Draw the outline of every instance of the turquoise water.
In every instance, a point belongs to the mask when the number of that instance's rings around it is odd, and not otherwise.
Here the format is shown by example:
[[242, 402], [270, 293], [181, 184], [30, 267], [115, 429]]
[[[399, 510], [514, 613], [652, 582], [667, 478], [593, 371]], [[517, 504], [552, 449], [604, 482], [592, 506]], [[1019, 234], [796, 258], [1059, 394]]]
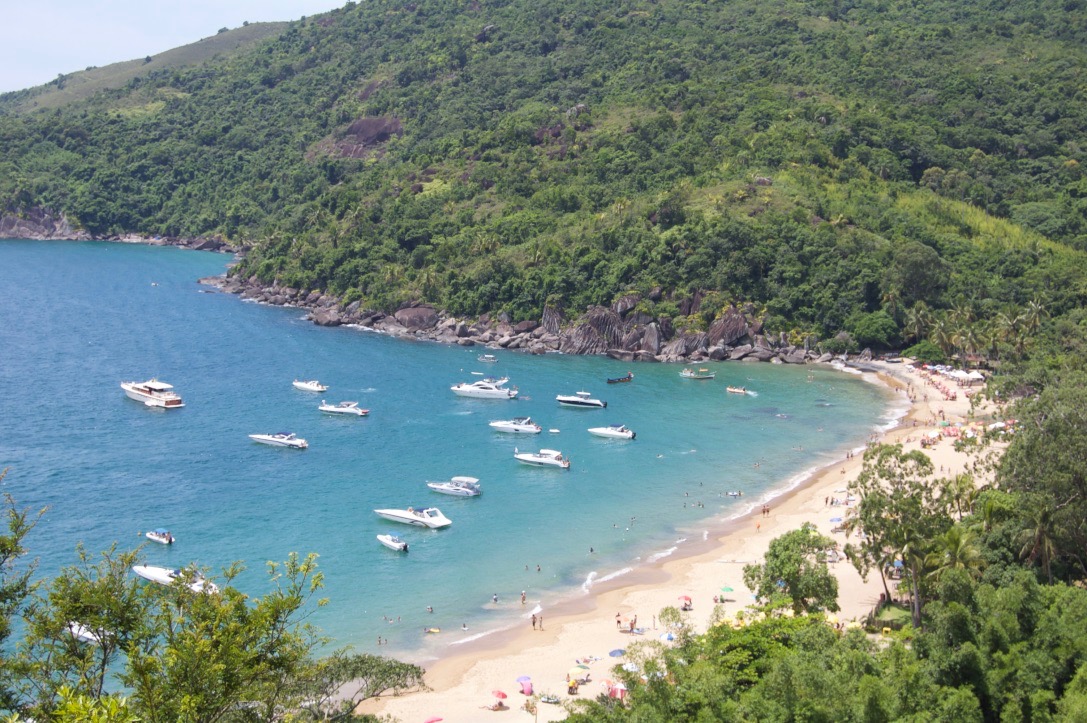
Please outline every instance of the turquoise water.
[[[222, 272], [229, 257], [175, 249], [100, 243], [0, 241], [0, 419], [0, 467], [12, 468], [2, 486], [23, 506], [50, 508], [28, 543], [45, 575], [74, 562], [77, 542], [96, 552], [115, 542], [134, 549], [148, 528], [167, 526], [179, 541], [171, 548], [148, 543], [142, 554], [148, 564], [180, 566], [193, 561], [215, 573], [238, 559], [249, 566], [234, 584], [255, 596], [268, 590], [263, 563], [295, 553], [318, 552], [330, 602], [311, 619], [338, 643], [373, 652], [432, 654], [453, 643], [510, 625], [537, 603], [544, 608], [667, 551], [745, 509], [865, 440], [888, 417], [891, 400], [883, 389], [834, 370], [758, 364], [717, 364], [714, 381], [683, 380], [676, 365], [628, 365], [597, 357], [531, 356], [499, 350], [497, 366], [475, 361], [482, 350], [395, 339], [356, 329], [315, 327], [296, 309], [263, 307], [201, 288], [195, 279]], [[187, 407], [165, 413], [127, 399], [117, 384], [154, 377], [173, 383]], [[507, 374], [523, 395], [516, 401], [470, 400], [452, 395], [450, 385], [479, 378], [472, 371]], [[381, 520], [374, 507], [439, 506], [454, 524], [441, 532], [408, 527]], [[515, 449], [558, 448], [574, 460], [570, 471], [525, 467], [512, 458]], [[465, 500], [432, 493], [424, 483], [457, 475], [478, 476], [485, 494]], [[494, 434], [486, 422], [529, 414], [546, 429], [538, 436]], [[252, 444], [248, 433], [293, 431], [311, 443], [305, 452]], [[609, 402], [607, 410], [559, 409], [553, 396], [584, 389]], [[357, 400], [372, 412], [368, 418], [335, 417], [317, 412], [321, 400]], [[604, 440], [587, 435], [587, 427], [623, 422], [639, 434], [635, 441]], [[398, 533], [412, 545], [406, 556], [379, 546], [375, 534]], [[324, 396], [294, 390], [294, 378], [317, 378], [331, 387]], [[727, 395], [726, 384], [744, 385], [758, 396]], [[633, 384], [606, 385], [631, 369]], [[441, 627], [442, 636], [422, 634], [423, 627]], [[389, 639], [390, 648], [376, 648], [378, 635]]]

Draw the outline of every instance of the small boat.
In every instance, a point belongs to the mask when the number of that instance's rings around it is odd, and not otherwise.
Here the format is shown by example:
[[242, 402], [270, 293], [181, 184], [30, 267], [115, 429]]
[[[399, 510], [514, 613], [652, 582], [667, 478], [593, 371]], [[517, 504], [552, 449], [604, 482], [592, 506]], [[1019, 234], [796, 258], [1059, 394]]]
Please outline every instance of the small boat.
[[451, 391], [460, 396], [475, 398], [496, 399], [515, 399], [518, 393], [517, 389], [507, 389], [503, 386], [509, 381], [506, 377], [499, 379], [487, 378], [470, 383], [464, 382], [451, 387]]
[[495, 431], [511, 433], [532, 434], [540, 433], [543, 429], [537, 424], [535, 424], [531, 418], [527, 417], [516, 417], [510, 420], [498, 420], [488, 423]]
[[161, 585], [171, 585], [175, 580], [184, 579], [187, 574], [192, 577], [192, 581], [187, 583], [188, 588], [195, 592], [217, 593], [219, 589], [215, 584], [205, 579], [197, 572], [193, 571], [186, 573], [179, 569], [174, 569], [145, 565], [136, 565], [131, 568], [138, 576]]
[[409, 507], [405, 509], [378, 509], [374, 511], [377, 515], [391, 521], [417, 526], [421, 526], [436, 529], [446, 527], [452, 524], [450, 520], [444, 516], [440, 510], [434, 507], [422, 508]]
[[552, 466], [564, 469], [569, 469], [571, 464], [570, 460], [562, 455], [561, 451], [548, 449], [540, 449], [538, 453], [530, 453], [532, 452], [520, 453], [515, 447], [515, 452], [514, 457], [519, 461], [526, 464], [537, 466]]
[[580, 391], [573, 395], [557, 395], [556, 400], [561, 406], [586, 409], [599, 408], [606, 408], [608, 403], [591, 397], [590, 393], [584, 391]]
[[143, 403], [147, 406], [168, 409], [184, 407], [182, 399], [178, 394], [172, 391], [173, 386], [153, 378], [143, 382], [121, 382], [121, 387], [129, 398]]
[[715, 378], [716, 373], [706, 368], [693, 369], [689, 368], [685, 368], [680, 373], [681, 378], [706, 380]]
[[274, 446], [289, 447], [299, 449], [307, 449], [308, 443], [305, 439], [297, 438], [294, 433], [282, 432], [273, 434], [253, 434], [247, 435], [252, 439], [257, 442]]
[[176, 540], [169, 531], [163, 528], [158, 528], [145, 533], [145, 537], [148, 539], [158, 543], [168, 545], [173, 544]]
[[359, 408], [358, 402], [352, 401], [344, 401], [334, 404], [329, 404], [324, 399], [318, 407], [319, 411], [334, 414], [340, 414], [362, 416], [367, 416], [370, 410]]
[[607, 378], [607, 384], [624, 383], [629, 382], [633, 380], [634, 376], [632, 372], [628, 372], [626, 376], [621, 377], [617, 378]]
[[728, 386], [726, 389], [728, 393], [739, 394], [744, 395], [749, 394], [745, 387]]
[[621, 425], [610, 425], [605, 427], [589, 428], [588, 431], [591, 435], [608, 438], [625, 439], [633, 440], [636, 436], [635, 432], [620, 424]]
[[440, 493], [455, 496], [469, 497], [481, 495], [481, 489], [477, 478], [466, 476], [454, 476], [449, 481], [443, 482], [426, 482], [427, 486], [432, 490]]
[[408, 550], [408, 543], [395, 535], [387, 534], [380, 534], [375, 537], [380, 543], [392, 550], [407, 552]]
[[297, 389], [310, 392], [322, 392], [327, 391], [328, 387], [325, 385], [320, 384], [320, 382], [316, 380], [299, 380], [295, 379], [293, 382], [293, 386]]
[[484, 363], [497, 363], [498, 359], [495, 355], [487, 353], [478, 356], [477, 361]]
[[66, 629], [73, 638], [79, 642], [98, 645], [102, 642], [101, 636], [85, 625], [76, 621], [70, 621], [66, 623]]

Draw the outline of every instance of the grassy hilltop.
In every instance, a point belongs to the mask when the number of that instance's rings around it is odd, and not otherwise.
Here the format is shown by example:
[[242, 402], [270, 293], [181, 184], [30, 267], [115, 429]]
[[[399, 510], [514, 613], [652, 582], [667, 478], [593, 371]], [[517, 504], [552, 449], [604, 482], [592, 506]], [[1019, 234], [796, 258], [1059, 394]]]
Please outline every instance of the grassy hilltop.
[[[1051, 316], [1081, 306], [1087, 231], [1084, 131], [1087, 127], [1087, 11], [1082, 0], [1027, 0], [1017, 3], [951, 2], [645, 1], [389, 2], [378, 0], [291, 23], [275, 36], [196, 66], [162, 68], [63, 107], [29, 112], [21, 94], [0, 97], [0, 196], [11, 213], [37, 205], [65, 212], [91, 233], [220, 234], [255, 246], [238, 272], [285, 285], [329, 291], [380, 309], [420, 298], [464, 316], [505, 309], [515, 318], [538, 317], [547, 302], [575, 311], [629, 292], [663, 291], [639, 310], [696, 329], [733, 302], [754, 302], [773, 331], [813, 332], [825, 338], [845, 329], [860, 344], [894, 344], [930, 337], [939, 322], [948, 350], [1021, 345], [1022, 309], [1035, 300]], [[984, 337], [964, 341], [961, 330], [978, 318], [989, 321]]]

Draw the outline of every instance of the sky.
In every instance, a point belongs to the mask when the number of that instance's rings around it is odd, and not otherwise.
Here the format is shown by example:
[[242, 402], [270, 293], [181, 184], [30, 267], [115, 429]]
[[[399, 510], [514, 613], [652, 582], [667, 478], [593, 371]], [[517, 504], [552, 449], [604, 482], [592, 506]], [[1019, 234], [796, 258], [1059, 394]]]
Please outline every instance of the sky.
[[246, 22], [293, 20], [327, 11], [345, 4], [345, 0], [5, 0], [0, 3], [5, 31], [0, 46], [0, 93], [36, 86], [55, 79], [57, 75], [152, 55], [214, 35], [222, 27], [235, 28]]

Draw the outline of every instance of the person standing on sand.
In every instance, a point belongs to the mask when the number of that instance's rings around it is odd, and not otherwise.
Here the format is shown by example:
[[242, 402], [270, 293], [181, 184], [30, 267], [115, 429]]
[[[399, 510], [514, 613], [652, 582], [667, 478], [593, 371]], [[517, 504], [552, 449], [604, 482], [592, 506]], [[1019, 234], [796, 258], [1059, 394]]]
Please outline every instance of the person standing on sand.
[[537, 617], [534, 613], [531, 618], [532, 630], [536, 630], [537, 621]]
[[542, 614], [538, 616], [539, 630], [543, 631], [543, 616]]

